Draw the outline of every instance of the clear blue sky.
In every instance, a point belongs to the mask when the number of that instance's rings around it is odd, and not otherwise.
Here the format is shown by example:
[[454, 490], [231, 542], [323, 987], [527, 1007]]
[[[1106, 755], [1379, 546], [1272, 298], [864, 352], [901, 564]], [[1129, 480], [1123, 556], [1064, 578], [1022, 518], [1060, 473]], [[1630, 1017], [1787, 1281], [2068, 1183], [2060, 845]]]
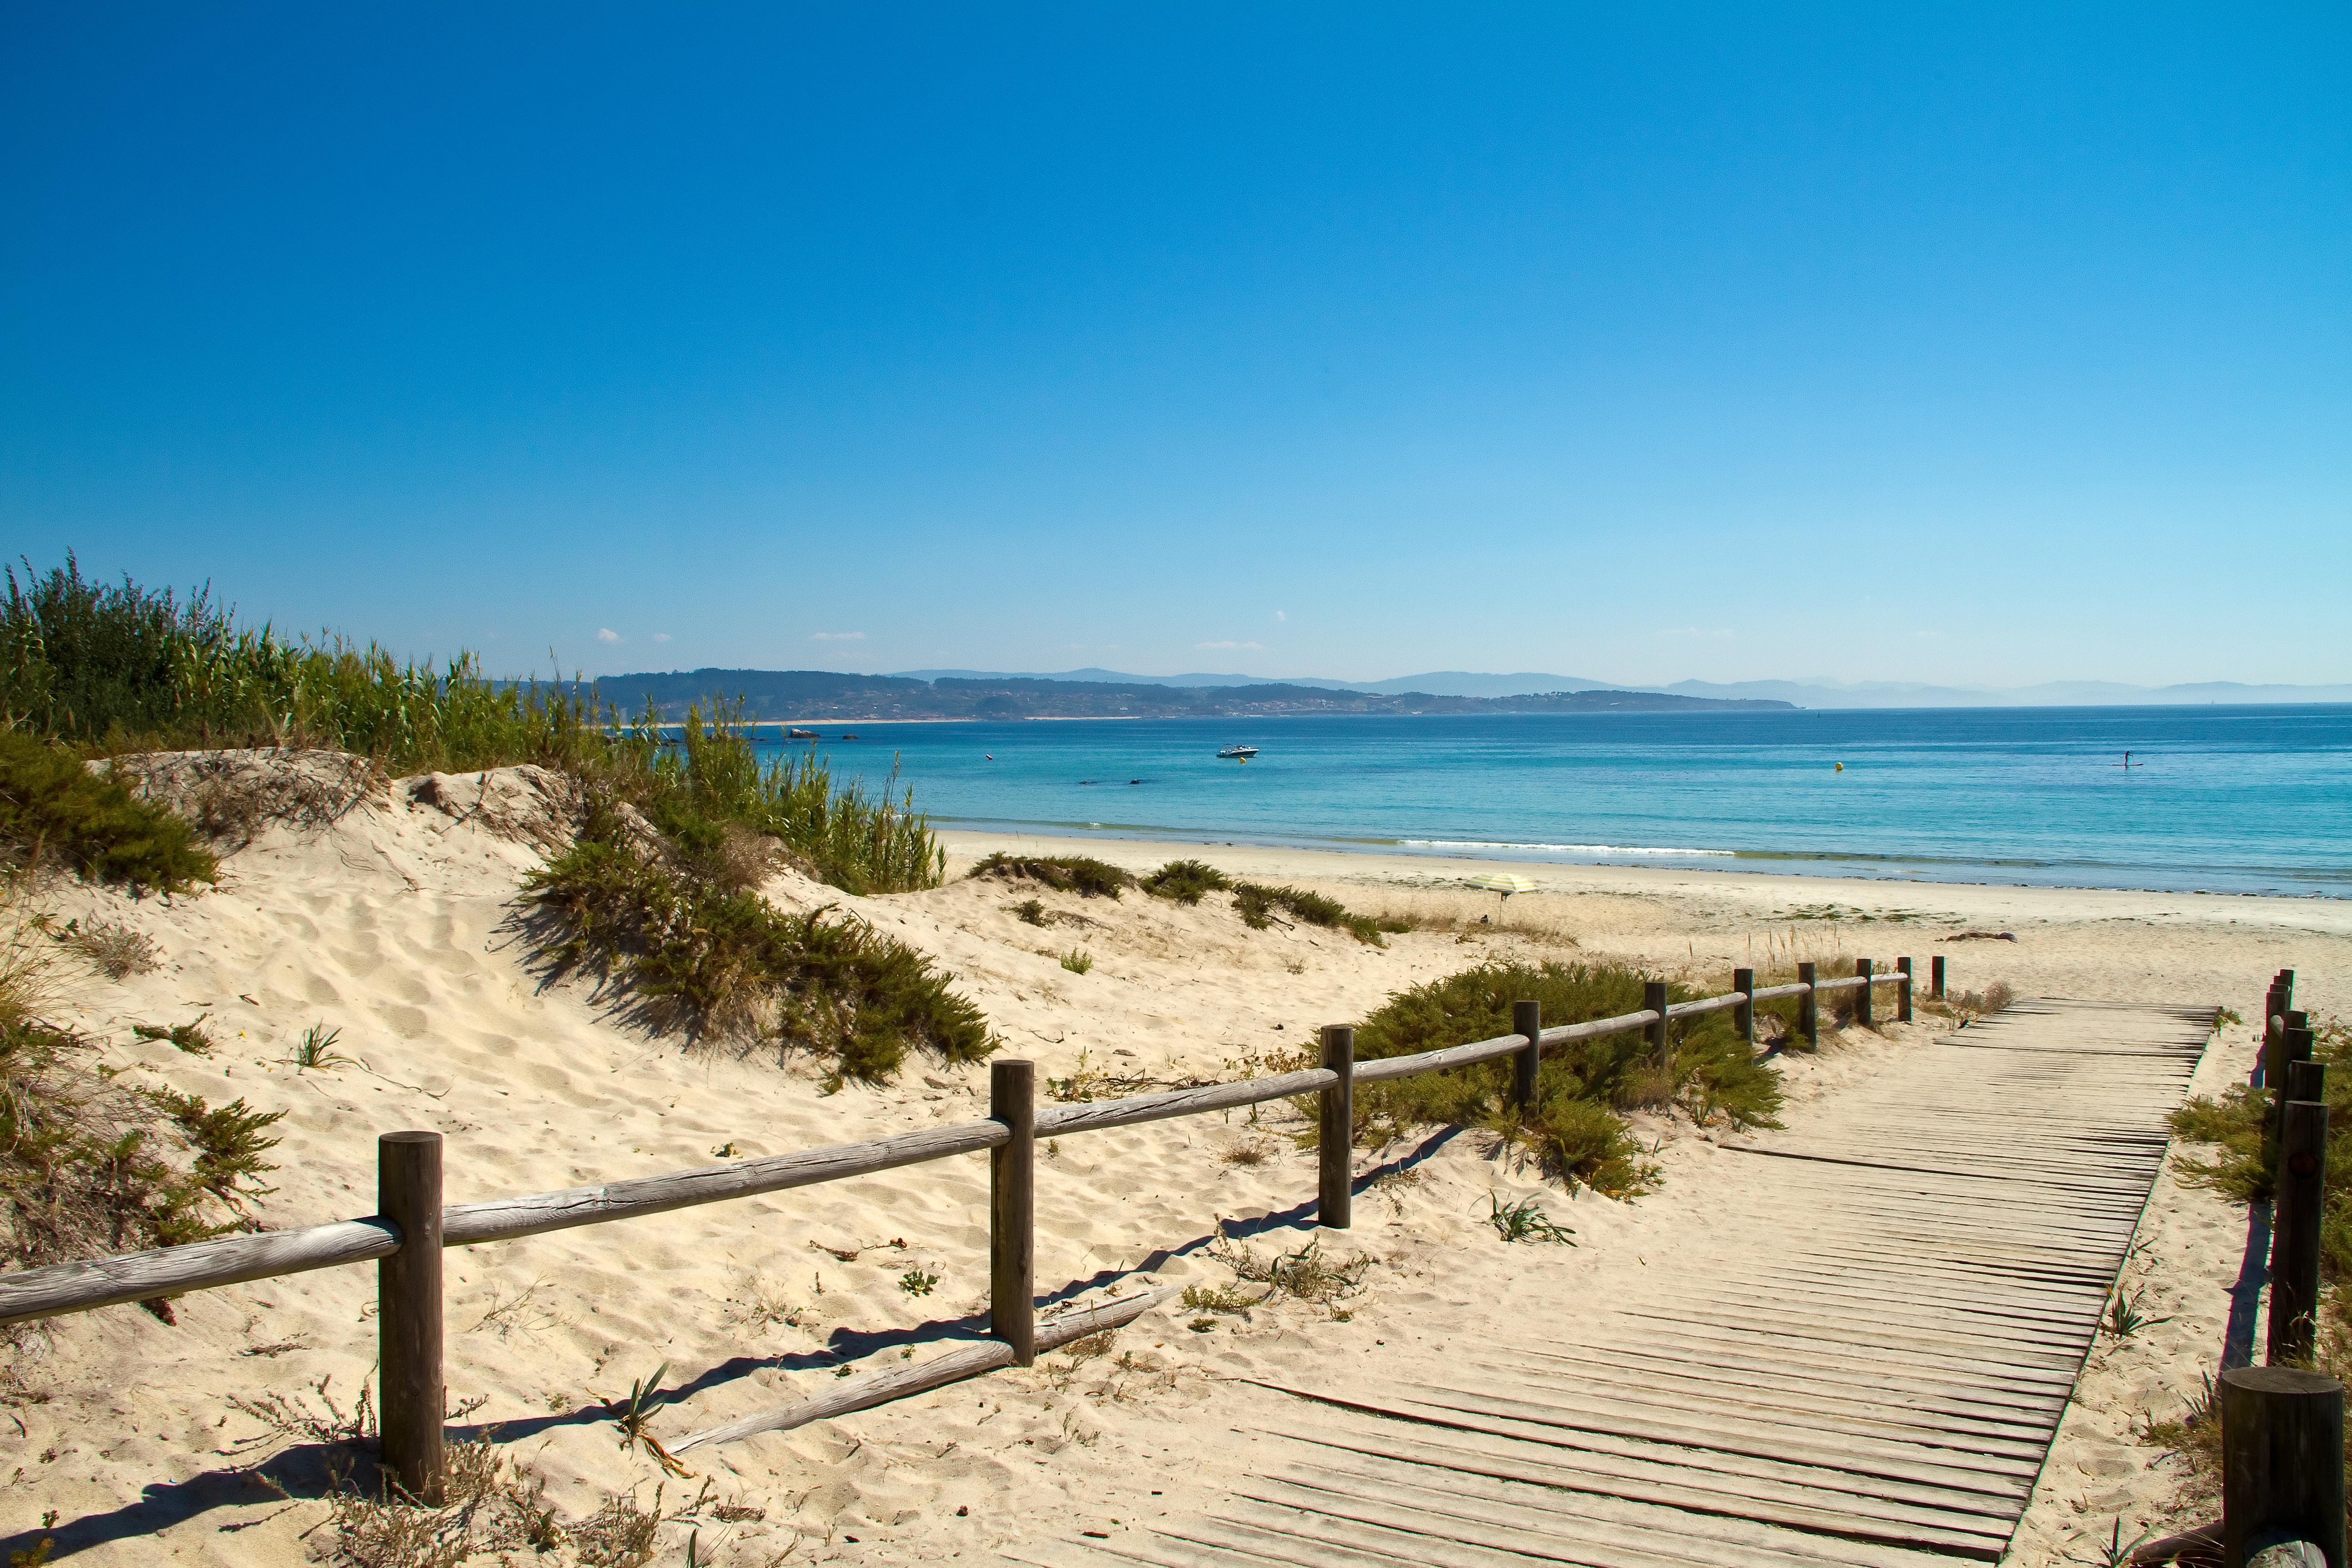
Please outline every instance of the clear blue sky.
[[1628, 681], [1821, 675], [1942, 680], [2352, 679], [2352, 11], [2329, 5], [1233, 7], [115, 6], [49, 2], [0, 9], [0, 540], [9, 553], [182, 584], [207, 577], [247, 615], [439, 653], [473, 646], [498, 669], [696, 667], [1224, 669], [1371, 679], [1436, 668], [1563, 671]]

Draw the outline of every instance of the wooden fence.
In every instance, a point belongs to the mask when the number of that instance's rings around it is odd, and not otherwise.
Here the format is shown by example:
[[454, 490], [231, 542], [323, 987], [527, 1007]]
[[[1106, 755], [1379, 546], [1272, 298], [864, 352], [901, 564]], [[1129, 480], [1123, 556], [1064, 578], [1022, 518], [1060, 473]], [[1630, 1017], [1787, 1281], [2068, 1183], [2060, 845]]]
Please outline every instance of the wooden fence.
[[[1874, 987], [1895, 984], [1898, 1022], [1912, 1019], [1912, 961], [1903, 957], [1888, 974], [1862, 959], [1853, 978], [1820, 980], [1813, 963], [1800, 963], [1796, 984], [1756, 988], [1751, 969], [1735, 969], [1730, 993], [1669, 1005], [1664, 981], [1647, 982], [1642, 1011], [1547, 1028], [1534, 1002], [1515, 1003], [1512, 1035], [1357, 1065], [1349, 1026], [1322, 1029], [1320, 1068], [1117, 1100], [1038, 1109], [1030, 1061], [993, 1060], [989, 1118], [874, 1140], [562, 1191], [454, 1205], [442, 1203], [442, 1136], [407, 1130], [379, 1138], [379, 1211], [361, 1218], [0, 1274], [0, 1326], [369, 1260], [379, 1262], [379, 1418], [383, 1473], [417, 1501], [438, 1503], [445, 1482], [442, 1251], [845, 1179], [984, 1150], [991, 1157], [991, 1339], [899, 1369], [845, 1382], [825, 1396], [693, 1434], [677, 1449], [794, 1426], [1009, 1365], [1030, 1365], [1037, 1352], [1133, 1320], [1172, 1292], [1171, 1287], [1038, 1321], [1034, 1284], [1034, 1153], [1035, 1140], [1231, 1110], [1307, 1094], [1321, 1097], [1318, 1226], [1339, 1230], [1350, 1226], [1352, 1087], [1514, 1057], [1514, 1095], [1522, 1106], [1533, 1100], [1542, 1049], [1600, 1037], [1643, 1030], [1662, 1063], [1669, 1058], [1671, 1021], [1729, 1008], [1739, 1034], [1754, 1048], [1756, 1003], [1797, 998], [1799, 1035], [1817, 1046], [1819, 995], [1853, 990], [1856, 1022], [1872, 1025]], [[1931, 996], [1943, 995], [1943, 959], [1935, 959]]]

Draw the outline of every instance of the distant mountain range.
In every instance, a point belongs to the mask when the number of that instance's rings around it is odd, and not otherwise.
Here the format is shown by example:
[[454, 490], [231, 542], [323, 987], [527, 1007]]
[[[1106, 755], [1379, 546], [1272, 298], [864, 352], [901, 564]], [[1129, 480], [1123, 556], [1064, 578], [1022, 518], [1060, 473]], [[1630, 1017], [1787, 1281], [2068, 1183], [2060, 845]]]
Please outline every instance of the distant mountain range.
[[[2352, 703], [2352, 685], [2255, 685], [2213, 682], [2150, 687], [2096, 681], [2060, 681], [2022, 688], [1958, 687], [1901, 682], [1842, 682], [1827, 678], [1721, 684], [1685, 679], [1663, 688], [1664, 693], [1715, 699], [1762, 699], [1805, 708], [1855, 708], [2318, 703]], [[1410, 692], [1491, 699], [1533, 692], [1578, 691], [1610, 688], [1608, 683], [1580, 676], [1528, 672], [1503, 675], [1444, 670], [1370, 682], [1345, 682], [1316, 678], [1264, 678], [1203, 673], [1155, 678], [1087, 668], [1025, 679], [1211, 687], [1276, 684], [1391, 694]], [[900, 673], [914, 679], [1014, 679], [999, 672], [965, 670], [918, 670]]]
[[649, 700], [666, 719], [681, 718], [689, 703], [712, 697], [741, 700], [750, 719], [804, 723], [898, 720], [1117, 717], [1258, 716], [1346, 713], [1383, 714], [1589, 712], [1702, 710], [1788, 710], [1791, 704], [1773, 699], [1730, 699], [1598, 688], [1488, 696], [1349, 688], [1332, 682], [1279, 682], [1213, 676], [1196, 678], [1215, 684], [1184, 685], [1101, 671], [1102, 679], [940, 672], [893, 677], [830, 672], [707, 668], [683, 672], [645, 672], [600, 678], [594, 684], [599, 697], [626, 712], [639, 712]]

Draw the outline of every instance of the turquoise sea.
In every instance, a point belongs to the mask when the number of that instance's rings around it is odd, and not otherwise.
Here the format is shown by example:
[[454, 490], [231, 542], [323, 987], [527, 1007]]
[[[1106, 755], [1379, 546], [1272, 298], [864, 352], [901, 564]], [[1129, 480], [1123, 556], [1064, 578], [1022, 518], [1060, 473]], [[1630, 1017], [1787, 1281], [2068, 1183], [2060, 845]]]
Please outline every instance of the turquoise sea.
[[[1517, 716], [822, 724], [820, 746], [838, 773], [878, 784], [894, 763], [936, 826], [1074, 835], [1283, 845], [1441, 856], [2000, 883], [2352, 896], [2352, 706], [1773, 711]], [[1213, 755], [1230, 742], [1261, 748], [1246, 765]]]

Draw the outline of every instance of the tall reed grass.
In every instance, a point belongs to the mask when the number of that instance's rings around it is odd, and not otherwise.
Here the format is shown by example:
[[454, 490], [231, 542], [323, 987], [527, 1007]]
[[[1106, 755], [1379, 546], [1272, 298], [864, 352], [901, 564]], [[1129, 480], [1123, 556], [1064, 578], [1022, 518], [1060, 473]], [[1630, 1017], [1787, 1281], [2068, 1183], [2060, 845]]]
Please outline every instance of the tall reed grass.
[[814, 751], [762, 764], [737, 705], [719, 700], [691, 710], [683, 727], [659, 724], [651, 710], [631, 721], [582, 681], [494, 680], [467, 652], [436, 667], [331, 636], [289, 641], [268, 626], [242, 627], [201, 588], [184, 600], [169, 591], [85, 580], [72, 555], [47, 574], [7, 567], [0, 604], [0, 728], [55, 742], [88, 756], [142, 750], [259, 746], [328, 748], [362, 754], [395, 774], [536, 763], [574, 774], [685, 837], [710, 838], [729, 825], [781, 841], [827, 880], [856, 893], [880, 893], [938, 886], [945, 856], [894, 773], [877, 792], [838, 782]]

